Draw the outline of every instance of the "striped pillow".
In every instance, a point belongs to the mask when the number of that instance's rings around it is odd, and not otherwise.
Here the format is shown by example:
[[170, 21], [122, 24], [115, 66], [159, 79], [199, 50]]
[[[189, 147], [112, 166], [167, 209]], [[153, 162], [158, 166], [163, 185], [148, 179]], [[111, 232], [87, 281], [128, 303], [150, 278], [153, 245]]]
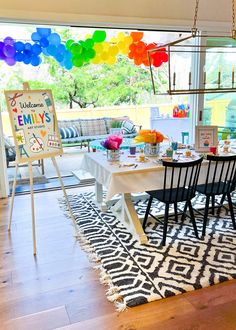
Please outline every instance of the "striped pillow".
[[69, 127], [61, 127], [60, 130], [61, 139], [65, 139], [78, 137], [79, 136], [76, 126], [73, 126]]
[[136, 133], [136, 129], [134, 124], [130, 121], [127, 120], [123, 121], [121, 127], [123, 135], [124, 134], [132, 134]]

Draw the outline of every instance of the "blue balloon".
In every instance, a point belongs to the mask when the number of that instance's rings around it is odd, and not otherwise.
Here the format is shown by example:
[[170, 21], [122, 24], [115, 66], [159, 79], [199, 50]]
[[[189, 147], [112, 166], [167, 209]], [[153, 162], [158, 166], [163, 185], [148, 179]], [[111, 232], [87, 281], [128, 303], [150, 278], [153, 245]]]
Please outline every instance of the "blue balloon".
[[40, 46], [44, 48], [48, 47], [49, 43], [48, 39], [44, 37], [42, 38], [41, 38], [40, 42]]
[[54, 56], [55, 56], [55, 55], [57, 52], [57, 47], [53, 45], [49, 45], [47, 48], [47, 51], [49, 55]]
[[31, 61], [31, 57], [26, 55], [25, 53], [24, 55], [23, 61], [25, 64], [29, 64]]
[[47, 38], [51, 33], [51, 29], [49, 28], [36, 28], [37, 33], [42, 37], [46, 37]]
[[32, 45], [29, 43], [25, 43], [25, 50], [33, 51], [32, 50]]
[[35, 43], [32, 47], [32, 51], [35, 55], [39, 55], [42, 51], [42, 49], [40, 45], [36, 44]]
[[14, 57], [15, 61], [20, 62], [22, 62], [24, 58], [24, 54], [20, 52], [16, 52], [16, 53]]
[[33, 32], [31, 36], [32, 41], [37, 42], [39, 42], [41, 38], [42, 37], [38, 34], [40, 33], [34, 32]]
[[63, 54], [59, 53], [56, 53], [54, 56], [54, 57], [58, 62], [62, 62], [64, 59], [64, 58]]
[[70, 61], [64, 61], [64, 66], [67, 70], [71, 70], [73, 66], [72, 62]]
[[49, 42], [49, 44], [57, 46], [60, 45], [61, 41], [61, 40], [60, 36], [56, 33], [52, 33], [48, 38]]
[[47, 48], [42, 48], [42, 52], [45, 56], [49, 56], [51, 55], [47, 52]]
[[64, 54], [66, 52], [66, 48], [64, 44], [59, 44], [61, 45], [58, 45], [57, 49], [59, 50], [57, 51]]
[[24, 55], [26, 55], [27, 57], [31, 57], [32, 55], [32, 51], [28, 49], [26, 49], [23, 51]]
[[38, 56], [33, 56], [31, 59], [31, 64], [34, 66], [38, 66], [42, 61], [40, 57]]
[[25, 46], [23, 42], [19, 41], [17, 41], [14, 45], [14, 47], [16, 51], [20, 51], [20, 52], [24, 50], [25, 48]]

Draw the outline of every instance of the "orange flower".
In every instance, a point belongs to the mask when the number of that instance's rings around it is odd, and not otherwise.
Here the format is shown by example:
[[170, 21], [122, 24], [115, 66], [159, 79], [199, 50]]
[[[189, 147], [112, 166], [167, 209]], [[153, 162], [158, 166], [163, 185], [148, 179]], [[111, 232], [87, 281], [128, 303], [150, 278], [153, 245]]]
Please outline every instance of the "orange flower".
[[140, 142], [151, 143], [153, 144], [163, 142], [163, 141], [165, 138], [163, 134], [155, 130], [146, 129], [142, 129], [141, 131], [140, 129], [138, 136], [136, 136], [135, 141], [136, 142]]

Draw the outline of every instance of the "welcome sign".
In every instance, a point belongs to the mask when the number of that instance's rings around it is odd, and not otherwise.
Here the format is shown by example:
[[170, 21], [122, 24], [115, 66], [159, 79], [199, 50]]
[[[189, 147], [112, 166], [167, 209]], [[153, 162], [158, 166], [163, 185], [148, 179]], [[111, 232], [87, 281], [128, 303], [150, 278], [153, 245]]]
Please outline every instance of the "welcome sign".
[[7, 103], [16, 150], [17, 160], [20, 163], [51, 157], [63, 154], [61, 142], [54, 105], [52, 94], [51, 90], [18, 90], [16, 91], [5, 91], [5, 95]]

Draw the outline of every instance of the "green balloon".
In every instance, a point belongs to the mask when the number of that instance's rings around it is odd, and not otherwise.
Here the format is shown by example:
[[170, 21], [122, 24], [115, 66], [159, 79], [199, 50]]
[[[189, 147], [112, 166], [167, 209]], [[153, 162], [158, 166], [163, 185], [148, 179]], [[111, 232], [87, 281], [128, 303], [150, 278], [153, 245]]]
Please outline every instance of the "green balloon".
[[84, 59], [80, 56], [73, 56], [72, 58], [72, 62], [74, 66], [79, 67], [83, 66], [84, 62]]
[[98, 42], [97, 43], [105, 41], [106, 37], [106, 32], [101, 30], [96, 30], [93, 34], [92, 38], [94, 42]]
[[73, 42], [75, 43], [72, 43], [69, 49], [72, 54], [77, 55], [82, 53], [82, 48], [80, 44]]
[[74, 42], [74, 40], [70, 39], [68, 40], [67, 41], [65, 45], [66, 49], [68, 49], [68, 51], [70, 47]]
[[90, 49], [94, 46], [94, 42], [93, 39], [89, 38], [90, 39], [86, 39], [84, 43], [84, 48], [89, 49]]
[[96, 51], [95, 50], [91, 48], [91, 49], [86, 50], [86, 54], [89, 59], [91, 59], [95, 57], [96, 55]]

